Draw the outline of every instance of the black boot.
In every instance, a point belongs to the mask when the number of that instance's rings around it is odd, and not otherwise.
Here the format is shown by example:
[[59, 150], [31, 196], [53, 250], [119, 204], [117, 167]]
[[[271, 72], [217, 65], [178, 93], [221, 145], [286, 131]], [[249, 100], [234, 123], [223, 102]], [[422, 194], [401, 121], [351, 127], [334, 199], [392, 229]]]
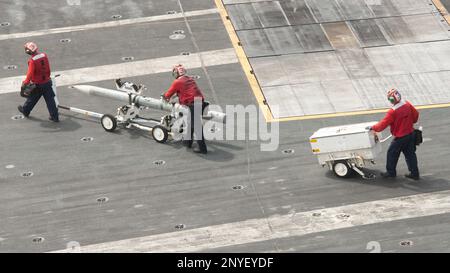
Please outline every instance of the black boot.
[[21, 113], [26, 117], [28, 117], [30, 115], [25, 113], [24, 112], [22, 104], [21, 106], [20, 104], [17, 108], [20, 113]]
[[391, 178], [391, 179], [397, 177], [390, 174], [387, 172], [381, 172], [380, 174], [382, 178], [388, 179]]
[[59, 122], [59, 118], [54, 118], [50, 116], [49, 119], [51, 121], [55, 122]]
[[207, 150], [203, 150], [198, 147], [194, 147], [193, 150], [195, 153], [207, 154]]
[[415, 180], [419, 180], [420, 178], [420, 177], [418, 174], [417, 176], [413, 175], [410, 173], [409, 174], [405, 174], [404, 176], [409, 179]]

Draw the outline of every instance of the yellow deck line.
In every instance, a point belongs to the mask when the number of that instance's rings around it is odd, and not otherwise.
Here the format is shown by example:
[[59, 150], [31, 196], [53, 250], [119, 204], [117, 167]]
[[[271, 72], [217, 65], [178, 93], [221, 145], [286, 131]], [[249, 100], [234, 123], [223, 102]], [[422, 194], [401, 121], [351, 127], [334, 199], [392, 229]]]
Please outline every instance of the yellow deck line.
[[260, 108], [264, 115], [266, 122], [272, 122], [273, 118], [272, 114], [268, 106], [264, 103], [265, 99], [260, 86], [254, 74], [253, 75], [253, 70], [245, 53], [229, 17], [222, 0], [215, 0], [215, 2], [226, 29], [228, 33], [239, 60], [253, 92], [260, 107]]
[[447, 10], [440, 0], [432, 0], [433, 3], [439, 11], [440, 13], [444, 18], [449, 25], [450, 23], [450, 16]]
[[314, 119], [327, 118], [339, 117], [348, 116], [361, 115], [370, 114], [383, 113], [387, 111], [389, 109], [385, 108], [384, 109], [380, 109], [366, 110], [360, 111], [340, 112], [338, 113], [320, 114], [313, 115], [297, 116], [283, 118], [273, 119], [272, 122], [283, 122], [287, 121], [304, 120]]
[[[338, 113], [322, 114], [301, 116], [297, 116], [282, 118], [274, 118], [268, 106], [264, 103], [265, 101], [264, 95], [258, 82], [254, 74], [251, 66], [230, 19], [222, 0], [214, 0], [227, 32], [228, 33], [239, 60], [253, 92], [262, 112], [263, 112], [266, 122], [280, 122], [326, 118], [372, 114], [383, 113], [387, 111], [387, 108], [358, 111], [342, 112]], [[450, 15], [440, 0], [432, 0], [432, 1], [449, 25], [450, 23]], [[450, 107], [450, 103], [442, 104], [423, 105], [415, 107], [418, 109], [429, 109]]]
[[[382, 113], [384, 113], [390, 108], [383, 108], [382, 109], [364, 110], [360, 111], [342, 112], [338, 113], [322, 114], [312, 115], [300, 116], [296, 116], [276, 119], [275, 117], [271, 122], [280, 122], [300, 120], [318, 119], [323, 118], [328, 118], [348, 116], [362, 115]], [[426, 109], [445, 108], [450, 107], [450, 103], [446, 103], [444, 104], [438, 104], [424, 105], [416, 106], [416, 109], [423, 110], [421, 109]]]
[[445, 103], [443, 104], [437, 104], [423, 105], [415, 107], [418, 109], [428, 109], [441, 108], [445, 108], [450, 107], [450, 103]]

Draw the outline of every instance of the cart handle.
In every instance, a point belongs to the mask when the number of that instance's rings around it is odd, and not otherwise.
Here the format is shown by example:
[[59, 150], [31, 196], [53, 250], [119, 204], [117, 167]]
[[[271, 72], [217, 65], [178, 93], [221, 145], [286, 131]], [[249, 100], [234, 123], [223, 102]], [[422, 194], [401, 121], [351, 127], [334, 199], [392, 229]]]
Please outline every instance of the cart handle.
[[379, 140], [381, 144], [382, 143], [386, 141], [392, 137], [392, 134], [391, 134], [385, 138], [381, 140]]

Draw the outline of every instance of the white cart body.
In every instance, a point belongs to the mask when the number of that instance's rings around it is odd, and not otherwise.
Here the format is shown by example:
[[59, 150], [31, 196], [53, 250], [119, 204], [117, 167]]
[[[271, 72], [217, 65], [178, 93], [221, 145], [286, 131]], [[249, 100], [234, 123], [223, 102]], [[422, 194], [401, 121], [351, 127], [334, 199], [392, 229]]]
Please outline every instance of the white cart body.
[[378, 122], [372, 122], [346, 125], [322, 128], [315, 132], [310, 138], [311, 145], [313, 154], [317, 155], [318, 157], [319, 164], [323, 166], [327, 164], [331, 171], [335, 162], [340, 161], [347, 162], [350, 167], [362, 175], [364, 174], [357, 167], [364, 167], [367, 161], [373, 163], [382, 150], [380, 141], [381, 137], [381, 134], [365, 129], [369, 126], [372, 126]]

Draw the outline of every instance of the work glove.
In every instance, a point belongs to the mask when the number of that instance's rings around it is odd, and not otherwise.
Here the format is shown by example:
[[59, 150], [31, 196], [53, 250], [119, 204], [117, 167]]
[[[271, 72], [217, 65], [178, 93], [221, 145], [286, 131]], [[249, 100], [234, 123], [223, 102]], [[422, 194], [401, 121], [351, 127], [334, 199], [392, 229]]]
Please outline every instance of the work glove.
[[27, 98], [29, 97], [31, 93], [35, 90], [36, 86], [35, 84], [29, 83], [31, 84], [26, 84], [22, 83], [21, 87], [20, 96]]
[[367, 126], [365, 129], [368, 131], [369, 131], [373, 130], [371, 126]]
[[166, 102], [170, 100], [164, 96], [164, 94], [163, 92], [160, 96], [161, 100], [166, 101]]

